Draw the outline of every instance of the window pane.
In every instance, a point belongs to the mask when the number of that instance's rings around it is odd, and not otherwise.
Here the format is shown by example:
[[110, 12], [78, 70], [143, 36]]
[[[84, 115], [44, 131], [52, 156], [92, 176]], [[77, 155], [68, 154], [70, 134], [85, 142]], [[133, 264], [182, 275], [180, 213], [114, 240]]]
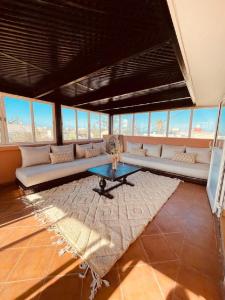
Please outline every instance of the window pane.
[[121, 134], [126, 135], [132, 135], [133, 118], [133, 114], [128, 114], [126, 115], [121, 115]]
[[100, 138], [100, 115], [97, 113], [95, 113], [91, 112], [90, 115], [90, 134], [91, 138]]
[[114, 115], [113, 118], [113, 134], [119, 134], [119, 115]]
[[203, 138], [210, 139], [214, 137], [215, 129], [216, 129], [216, 125], [218, 110], [217, 108], [204, 108], [202, 109], [194, 109], [193, 112], [193, 120], [192, 124], [191, 137], [194, 138]]
[[88, 112], [84, 111], [77, 110], [78, 126], [78, 139], [88, 139]]
[[35, 127], [35, 138], [37, 142], [44, 141], [52, 141], [54, 140], [53, 119], [53, 108], [51, 104], [37, 102], [33, 102], [34, 125]]
[[103, 135], [108, 135], [109, 131], [109, 116], [105, 114], [101, 114], [101, 137], [105, 136]]
[[167, 124], [167, 122], [168, 112], [164, 112], [166, 111], [162, 112], [152, 112], [150, 118], [150, 135], [157, 136], [166, 136]]
[[138, 114], [134, 114], [134, 135], [145, 136], [149, 135], [148, 134], [148, 129], [149, 117], [149, 113], [136, 113]]
[[188, 137], [189, 133], [190, 121], [191, 110], [178, 110], [174, 111], [171, 111], [170, 114], [170, 119], [168, 136], [173, 137]]
[[9, 96], [5, 96], [4, 99], [5, 108], [6, 116], [6, 121], [8, 133], [8, 138], [10, 143], [23, 142], [33, 142], [32, 135], [31, 115], [30, 106], [30, 102], [22, 99], [13, 98]]
[[76, 111], [73, 109], [62, 107], [62, 114], [63, 132], [63, 140], [67, 141], [70, 140], [76, 140]]

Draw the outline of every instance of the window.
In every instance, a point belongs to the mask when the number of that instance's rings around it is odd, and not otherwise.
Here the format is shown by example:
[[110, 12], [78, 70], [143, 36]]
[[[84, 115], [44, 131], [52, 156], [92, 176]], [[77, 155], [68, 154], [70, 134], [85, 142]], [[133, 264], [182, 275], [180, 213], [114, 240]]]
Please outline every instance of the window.
[[114, 115], [113, 118], [113, 134], [119, 134], [120, 128], [120, 124], [119, 126], [120, 120], [120, 116], [118, 115]]
[[214, 137], [216, 126], [218, 112], [218, 108], [204, 108], [200, 109], [194, 109], [193, 112], [193, 117], [191, 135], [192, 138], [201, 138], [210, 139]]
[[88, 122], [88, 113], [87, 111], [77, 110], [77, 119], [78, 129], [77, 127], [78, 135], [78, 139], [87, 139], [89, 138], [88, 133], [88, 126], [89, 128]]
[[133, 125], [133, 114], [129, 114], [125, 115], [121, 115], [121, 128], [120, 133], [124, 135], [132, 135], [133, 131], [132, 133]]
[[5, 95], [3, 92], [0, 101], [0, 143], [5, 144], [30, 143], [49, 142], [55, 142], [54, 119], [54, 104], [42, 101], [36, 101], [32, 99], [25, 99], [25, 98], [12, 95]]
[[8, 142], [10, 143], [14, 143], [23, 142], [32, 143], [33, 141], [32, 127], [31, 114], [31, 105], [30, 101], [11, 97], [12, 96], [5, 96], [4, 99], [5, 112], [6, 116], [6, 121], [8, 136]]
[[149, 113], [136, 113], [138, 114], [134, 114], [134, 135], [143, 136], [147, 136], [148, 134], [149, 117]]
[[100, 117], [99, 113], [90, 112], [90, 137], [93, 138], [100, 138], [101, 133], [100, 132]]
[[53, 108], [52, 104], [45, 103], [41, 102], [33, 102], [33, 109], [34, 121], [35, 135], [35, 139], [37, 142], [46, 141], [54, 141], [54, 137], [53, 118]]
[[109, 116], [105, 114], [101, 114], [101, 139], [105, 134], [106, 136], [109, 132]]
[[166, 136], [167, 132], [167, 124], [168, 112], [162, 111], [160, 112], [155, 112], [151, 113], [150, 128], [150, 135], [155, 136]]
[[62, 118], [63, 130], [63, 140], [66, 141], [75, 140], [77, 139], [76, 130], [76, 110], [72, 108], [62, 107]]
[[189, 135], [190, 122], [191, 110], [174, 110], [176, 111], [171, 111], [170, 114], [169, 128], [168, 135], [170, 137], [188, 137]]

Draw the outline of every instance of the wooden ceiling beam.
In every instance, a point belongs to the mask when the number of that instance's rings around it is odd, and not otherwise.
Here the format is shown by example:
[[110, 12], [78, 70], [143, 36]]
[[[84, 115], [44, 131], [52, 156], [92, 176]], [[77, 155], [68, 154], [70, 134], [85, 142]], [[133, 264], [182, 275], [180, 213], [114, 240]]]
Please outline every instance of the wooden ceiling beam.
[[152, 78], [146, 75], [140, 77], [126, 78], [121, 79], [114, 83], [112, 78], [112, 83], [99, 89], [94, 91], [88, 92], [80, 96], [73, 98], [67, 98], [65, 97], [63, 101], [65, 101], [67, 105], [80, 105], [93, 102], [99, 100], [113, 97], [128, 93], [135, 92], [145, 89], [152, 88], [166, 84], [173, 84], [174, 82], [178, 82], [183, 81], [183, 77], [180, 72], [176, 72], [172, 73], [168, 72], [167, 76], [158, 76], [158, 78]]
[[138, 105], [143, 105], [147, 103], [148, 104], [152, 102], [158, 102], [166, 100], [172, 100], [179, 99], [185, 97], [190, 97], [187, 87], [183, 87], [173, 88], [167, 90], [155, 92], [153, 94], [152, 92], [141, 96], [131, 97], [124, 99], [113, 100], [109, 100], [107, 103], [103, 104], [90, 105], [90, 104], [78, 106], [85, 109], [87, 109], [100, 111], [116, 109]]
[[112, 115], [117, 114], [121, 114], [142, 112], [155, 111], [160, 110], [173, 109], [185, 107], [189, 107], [194, 106], [194, 105], [190, 97], [189, 98], [181, 99], [170, 100], [166, 101], [166, 100], [161, 102], [155, 103], [151, 103], [143, 105], [139, 105], [131, 107], [127, 107], [116, 109], [101, 111]]

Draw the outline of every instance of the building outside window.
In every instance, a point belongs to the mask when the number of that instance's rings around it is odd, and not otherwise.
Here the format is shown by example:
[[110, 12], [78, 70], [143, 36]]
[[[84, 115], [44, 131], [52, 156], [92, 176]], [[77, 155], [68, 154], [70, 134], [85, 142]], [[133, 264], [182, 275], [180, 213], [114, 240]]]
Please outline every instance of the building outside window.
[[118, 115], [114, 115], [113, 118], [113, 134], [118, 135], [120, 132], [120, 124], [119, 126], [120, 120], [120, 116]]
[[186, 109], [188, 110], [178, 110], [170, 111], [169, 127], [168, 134], [169, 137], [178, 137], [185, 138], [189, 136], [190, 123], [191, 111], [191, 110]]
[[78, 135], [78, 139], [87, 139], [89, 138], [88, 133], [89, 124], [88, 123], [88, 113], [87, 111], [77, 110], [77, 122], [78, 126], [77, 131]]
[[168, 112], [166, 111], [161, 111], [159, 112], [153, 112], [151, 113], [150, 130], [150, 135], [155, 136], [166, 136], [167, 134], [167, 124]]
[[218, 109], [216, 108], [202, 108], [198, 109], [194, 109], [193, 112], [193, 117], [191, 133], [191, 137], [194, 138], [211, 139], [214, 137], [218, 113]]

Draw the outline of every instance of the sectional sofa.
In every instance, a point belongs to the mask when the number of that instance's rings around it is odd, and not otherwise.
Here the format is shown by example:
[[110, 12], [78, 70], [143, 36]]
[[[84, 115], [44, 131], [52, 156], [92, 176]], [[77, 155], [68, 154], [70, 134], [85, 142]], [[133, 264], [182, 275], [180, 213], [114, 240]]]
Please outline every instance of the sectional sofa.
[[[73, 145], [55, 147], [56, 152], [66, 151], [66, 155], [70, 146], [70, 154], [69, 161], [66, 162], [65, 155], [56, 153], [54, 158], [56, 161], [50, 161], [49, 154], [51, 158], [50, 146], [43, 146], [46, 147], [41, 155], [41, 147], [34, 147], [26, 153], [28, 148], [24, 146], [21, 150], [24, 165], [16, 170], [16, 177], [20, 186], [29, 191], [37, 191], [54, 186], [88, 175], [86, 171], [88, 168], [110, 163], [111, 159], [110, 155], [105, 152], [104, 143], [99, 143], [93, 144], [91, 143], [86, 145], [76, 146], [75, 157], [71, 152], [74, 153]], [[140, 166], [145, 170], [149, 170], [155, 173], [169, 175], [169, 176], [182, 178], [186, 180], [198, 182], [204, 184], [207, 182], [210, 160], [210, 148], [193, 148], [182, 146], [160, 145], [129, 143], [128, 141], [127, 146], [127, 151], [120, 155], [121, 162]], [[174, 156], [181, 153], [188, 153], [196, 155], [194, 163], [174, 160]], [[84, 151], [93, 151], [88, 149], [98, 148], [101, 147], [101, 151], [92, 157], [84, 157]], [[57, 162], [57, 155], [61, 156], [62, 161]]]

